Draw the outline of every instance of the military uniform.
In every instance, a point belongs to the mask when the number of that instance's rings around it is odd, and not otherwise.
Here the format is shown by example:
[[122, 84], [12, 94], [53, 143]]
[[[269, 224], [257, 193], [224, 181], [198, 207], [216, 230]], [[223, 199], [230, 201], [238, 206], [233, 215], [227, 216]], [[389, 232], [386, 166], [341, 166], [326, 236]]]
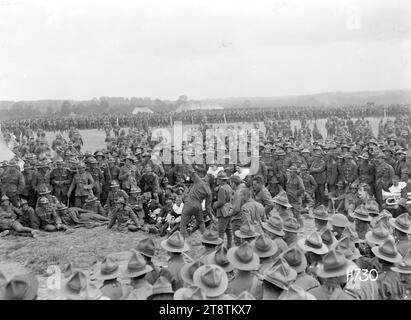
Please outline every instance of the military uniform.
[[82, 172], [84, 173], [77, 172], [74, 176], [69, 191], [75, 188], [75, 206], [78, 207], [82, 208], [84, 204], [94, 185], [94, 180], [89, 172]]
[[39, 190], [44, 189], [42, 188], [46, 187], [51, 191], [54, 189], [50, 183], [50, 180], [51, 170], [47, 169], [46, 172], [39, 170], [37, 170], [33, 177], [32, 184], [34, 190], [36, 191], [37, 195], [39, 194]]
[[88, 169], [94, 181], [93, 188], [93, 193], [100, 201], [103, 186], [104, 184], [104, 176], [101, 170], [97, 167], [93, 167]]
[[384, 162], [376, 167], [375, 172], [375, 183], [376, 199], [379, 205], [381, 206], [383, 202], [382, 197], [382, 190], [388, 191], [388, 189], [392, 183], [392, 179], [394, 175], [394, 169], [388, 164]]
[[19, 207], [19, 196], [23, 191], [25, 187], [25, 182], [23, 174], [17, 170], [9, 170], [12, 168], [8, 168], [3, 174], [1, 178], [1, 188], [2, 194], [7, 196], [15, 207]]
[[40, 221], [33, 208], [32, 207], [28, 207], [25, 209], [21, 209], [21, 213], [19, 219], [18, 219], [21, 224], [25, 227], [28, 227], [34, 229], [39, 229], [40, 227]]
[[301, 178], [297, 175], [293, 176], [290, 176], [287, 181], [286, 190], [287, 196], [290, 204], [291, 204], [293, 208], [292, 209], [294, 216], [300, 224], [301, 226], [303, 223], [301, 216], [302, 202], [302, 198], [305, 192], [305, 189], [304, 184]]
[[36, 170], [30, 167], [29, 168], [25, 167], [22, 173], [24, 177], [25, 182], [25, 186], [21, 194], [21, 196], [25, 198], [28, 202], [29, 206], [34, 207], [36, 202], [36, 196], [35, 191], [33, 188], [32, 181], [35, 174]]
[[64, 229], [68, 228], [63, 225], [61, 220], [55, 209], [50, 205], [46, 205], [48, 206], [37, 206], [36, 211], [36, 213], [40, 221], [40, 227], [42, 230], [49, 231], [54, 231], [56, 230], [58, 225], [63, 229]]
[[342, 170], [344, 181], [348, 181], [346, 182], [351, 183], [354, 181], [358, 178], [358, 168], [356, 164], [353, 159], [347, 159], [350, 161], [345, 161], [342, 166]]
[[137, 181], [136, 177], [137, 173], [136, 167], [133, 165], [124, 165], [124, 166], [120, 168], [119, 179], [122, 189], [129, 193], [130, 189], [133, 188], [137, 187]]
[[137, 216], [135, 214], [129, 206], [124, 206], [121, 208], [116, 208], [113, 210], [111, 219], [108, 228], [111, 228], [116, 222], [117, 220], [117, 230], [120, 231], [130, 230], [131, 231], [135, 231], [137, 230], [138, 222]]
[[53, 186], [53, 193], [59, 201], [65, 204], [67, 204], [67, 199], [68, 201], [67, 195], [71, 181], [70, 173], [67, 169], [62, 167], [59, 168], [59, 167], [52, 170], [50, 175], [50, 179]]
[[145, 173], [147, 174], [143, 174], [140, 182], [140, 186], [143, 192], [147, 192], [156, 193], [159, 191], [159, 180], [158, 176], [154, 173]]
[[107, 213], [102, 206], [100, 202], [101, 201], [96, 200], [96, 201], [89, 202], [85, 202], [83, 209], [86, 210], [91, 211], [95, 213], [103, 216], [107, 216]]
[[337, 163], [334, 158], [329, 158], [327, 159], [326, 164], [326, 180], [328, 191], [328, 192], [332, 192], [335, 190], [336, 186], [335, 186], [337, 181], [338, 175], [338, 167]]
[[313, 163], [312, 164], [309, 170], [311, 174], [314, 178], [317, 184], [317, 188], [315, 190], [315, 201], [317, 205], [324, 204], [326, 204], [325, 193], [325, 185], [327, 176], [326, 175], [326, 164], [324, 160], [319, 157], [314, 157]]
[[120, 198], [124, 198], [127, 204], [129, 198], [128, 194], [123, 190], [120, 189], [115, 191], [111, 190], [108, 195], [106, 205], [107, 210], [109, 214], [115, 207], [115, 202]]

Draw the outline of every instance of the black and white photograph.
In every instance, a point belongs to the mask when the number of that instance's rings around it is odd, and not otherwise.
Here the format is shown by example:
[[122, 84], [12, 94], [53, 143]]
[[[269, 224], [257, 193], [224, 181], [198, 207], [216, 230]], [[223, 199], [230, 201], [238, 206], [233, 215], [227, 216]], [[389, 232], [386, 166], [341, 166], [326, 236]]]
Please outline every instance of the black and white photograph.
[[0, 0], [0, 300], [144, 300], [148, 307], [152, 300], [165, 300], [152, 309], [159, 317], [250, 316], [256, 313], [258, 300], [411, 300], [411, 1], [403, 0]]

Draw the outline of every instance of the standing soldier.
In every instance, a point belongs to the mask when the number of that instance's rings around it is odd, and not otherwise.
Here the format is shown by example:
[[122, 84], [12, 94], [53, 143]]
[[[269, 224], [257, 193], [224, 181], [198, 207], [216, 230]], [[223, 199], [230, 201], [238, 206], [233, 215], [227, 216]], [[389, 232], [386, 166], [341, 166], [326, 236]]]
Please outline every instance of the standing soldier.
[[102, 187], [104, 184], [104, 176], [102, 172], [98, 166], [98, 162], [94, 157], [90, 157], [88, 161], [89, 166], [88, 170], [93, 178], [94, 182], [93, 192], [99, 201], [100, 200], [102, 191]]
[[82, 208], [84, 205], [85, 201], [90, 193], [91, 193], [94, 186], [94, 180], [89, 172], [85, 171], [86, 167], [85, 163], [79, 163], [77, 173], [75, 173], [68, 192], [68, 197], [70, 197], [75, 188], [75, 207]]
[[279, 150], [274, 153], [278, 158], [274, 161], [273, 168], [275, 174], [280, 183], [284, 190], [286, 183], [286, 175], [285, 158], [286, 155], [283, 149]]
[[120, 172], [120, 168], [115, 164], [115, 160], [113, 157], [109, 157], [107, 161], [107, 165], [103, 166], [104, 182], [103, 190], [101, 198], [101, 201], [104, 207], [108, 196], [108, 194], [110, 191], [110, 186], [113, 181], [118, 181], [118, 177]]
[[31, 166], [31, 165], [27, 160], [24, 164], [24, 168], [22, 173], [24, 177], [25, 183], [25, 187], [22, 193], [22, 197], [23, 197], [27, 200], [28, 204], [30, 207], [34, 207], [36, 202], [36, 197], [35, 192], [33, 188], [32, 181], [36, 171], [35, 167]]
[[404, 174], [404, 171], [409, 168], [407, 168], [406, 159], [406, 152], [401, 150], [399, 150], [398, 152], [397, 150], [398, 159], [396, 163], [395, 162], [395, 167], [393, 167], [396, 175], [399, 177], [401, 181], [408, 182], [406, 181], [408, 180], [403, 178], [409, 175]]
[[375, 157], [376, 164], [375, 173], [375, 182], [376, 200], [381, 208], [383, 202], [382, 195], [382, 190], [388, 191], [388, 189], [392, 183], [392, 179], [394, 176], [394, 169], [390, 165], [385, 162], [384, 158], [384, 154], [380, 153]]
[[[290, 203], [292, 206], [292, 210], [295, 217], [299, 223], [302, 228], [303, 222], [301, 215], [302, 205], [302, 198], [305, 192], [304, 182], [298, 174], [298, 170], [296, 166], [292, 165], [287, 171], [291, 174], [290, 175], [287, 181], [286, 189], [286, 193]], [[314, 165], [315, 161], [313, 164]]]
[[315, 201], [316, 205], [327, 204], [325, 198], [325, 194], [326, 172], [326, 166], [325, 162], [322, 158], [322, 148], [318, 146], [314, 148], [313, 161], [309, 171], [314, 178], [317, 183], [317, 187], [315, 191]]
[[23, 175], [18, 168], [17, 162], [13, 159], [8, 162], [7, 167], [1, 178], [1, 188], [2, 194], [7, 196], [10, 200], [10, 201], [15, 207], [19, 207], [19, 200], [20, 200], [19, 196], [23, 191], [25, 187], [25, 180]]
[[50, 178], [51, 182], [53, 186], [53, 193], [59, 201], [67, 205], [67, 200], [68, 200], [67, 196], [69, 188], [71, 181], [70, 175], [68, 171], [64, 166], [63, 160], [57, 158], [56, 163], [56, 168], [51, 171]]
[[374, 185], [375, 169], [373, 165], [369, 162], [369, 157], [367, 153], [358, 156], [359, 161], [358, 172], [359, 183], [364, 183], [370, 186], [372, 192], [374, 195]]
[[219, 187], [218, 193], [217, 200], [213, 205], [213, 209], [215, 210], [218, 221], [218, 233], [220, 238], [224, 240], [224, 232], [227, 236], [227, 248], [231, 248], [232, 244], [232, 237], [231, 218], [229, 215], [231, 204], [231, 199], [232, 189], [227, 182], [229, 178], [227, 176], [225, 172], [221, 171], [217, 175], [217, 179]]
[[137, 181], [136, 179], [137, 171], [134, 165], [133, 164], [134, 159], [132, 155], [127, 155], [126, 157], [124, 166], [120, 168], [119, 179], [120, 180], [122, 189], [126, 191], [127, 194], [129, 194], [130, 189], [133, 188], [137, 187]]
[[337, 163], [335, 159], [334, 149], [330, 148], [329, 149], [326, 156], [326, 179], [327, 189], [329, 193], [331, 193], [335, 191], [338, 174], [338, 167]]
[[357, 180], [358, 176], [358, 168], [354, 160], [353, 161], [353, 156], [349, 153], [347, 153], [343, 155], [344, 159], [342, 167], [343, 177], [345, 182], [349, 184]]
[[33, 189], [35, 190], [37, 197], [39, 194], [39, 190], [45, 187], [46, 187], [50, 190], [52, 190], [52, 187], [50, 183], [50, 177], [51, 171], [48, 164], [45, 160], [41, 160], [43, 161], [40, 161], [37, 168], [37, 172], [34, 174], [32, 182]]

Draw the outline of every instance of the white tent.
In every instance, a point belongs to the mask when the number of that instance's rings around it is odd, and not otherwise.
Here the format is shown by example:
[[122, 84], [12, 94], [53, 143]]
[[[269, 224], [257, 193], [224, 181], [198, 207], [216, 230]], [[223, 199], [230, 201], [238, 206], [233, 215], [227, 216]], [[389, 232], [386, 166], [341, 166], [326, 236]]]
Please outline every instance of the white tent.
[[153, 111], [147, 107], [136, 107], [132, 112], [132, 114], [145, 113], [153, 113]]
[[0, 138], [0, 161], [8, 161], [12, 159], [15, 155], [9, 148], [3, 139], [4, 138]]

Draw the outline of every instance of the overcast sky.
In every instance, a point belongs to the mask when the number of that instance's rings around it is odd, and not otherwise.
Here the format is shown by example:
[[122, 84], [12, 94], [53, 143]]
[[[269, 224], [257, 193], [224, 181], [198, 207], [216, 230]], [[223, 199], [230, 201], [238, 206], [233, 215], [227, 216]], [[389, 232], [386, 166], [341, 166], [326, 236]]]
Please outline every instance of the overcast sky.
[[344, 0], [266, 0], [114, 0], [110, 1], [70, 0], [0, 0], [0, 100], [59, 99], [89, 99], [102, 96], [145, 97], [175, 100], [182, 93], [192, 99], [226, 97], [295, 95], [332, 91], [411, 89], [411, 0], [387, 0], [352, 1]]

